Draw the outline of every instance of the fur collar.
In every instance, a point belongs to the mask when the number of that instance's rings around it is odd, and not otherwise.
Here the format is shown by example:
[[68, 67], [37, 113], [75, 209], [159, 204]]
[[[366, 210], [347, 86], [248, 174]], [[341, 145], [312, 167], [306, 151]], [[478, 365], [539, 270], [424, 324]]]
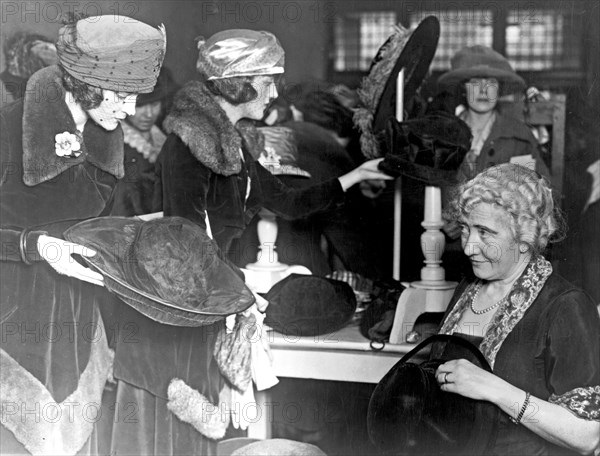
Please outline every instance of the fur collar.
[[59, 157], [55, 152], [55, 136], [66, 131], [75, 135], [76, 128], [73, 118], [64, 100], [65, 93], [61, 80], [60, 71], [57, 66], [50, 66], [35, 73], [28, 82], [24, 100], [23, 129], [23, 165], [24, 173], [23, 180], [26, 185], [33, 186], [52, 179], [68, 169], [87, 161], [118, 178], [124, 177], [124, 168], [123, 135], [120, 127], [113, 131], [107, 131], [90, 120], [86, 124], [83, 133], [82, 154], [76, 158]]
[[182, 88], [176, 96], [172, 107], [163, 125], [166, 132], [175, 134], [184, 142], [196, 159], [212, 171], [218, 174], [228, 176], [241, 172], [240, 149], [243, 145], [255, 160], [260, 154], [259, 150], [261, 141], [256, 129], [243, 122], [238, 123], [237, 127], [233, 125], [223, 110], [216, 102], [213, 96], [200, 81], [191, 81]]

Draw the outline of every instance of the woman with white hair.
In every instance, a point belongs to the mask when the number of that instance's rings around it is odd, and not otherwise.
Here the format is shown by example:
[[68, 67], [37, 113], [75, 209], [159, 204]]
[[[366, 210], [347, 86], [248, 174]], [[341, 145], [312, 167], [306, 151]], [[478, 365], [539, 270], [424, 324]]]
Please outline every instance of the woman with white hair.
[[488, 372], [463, 359], [449, 361], [439, 366], [436, 376], [442, 390], [493, 403], [502, 411], [496, 435], [485, 454], [516, 455], [591, 454], [600, 447], [600, 321], [594, 304], [587, 295], [556, 274], [542, 253], [549, 242], [561, 237], [561, 226], [547, 181], [534, 171], [514, 164], [504, 164], [491, 167], [463, 185], [453, 203], [453, 215], [461, 227], [463, 249], [472, 266], [473, 276], [460, 283], [450, 303], [441, 327], [441, 333], [460, 335], [478, 346], [492, 368], [492, 372]]

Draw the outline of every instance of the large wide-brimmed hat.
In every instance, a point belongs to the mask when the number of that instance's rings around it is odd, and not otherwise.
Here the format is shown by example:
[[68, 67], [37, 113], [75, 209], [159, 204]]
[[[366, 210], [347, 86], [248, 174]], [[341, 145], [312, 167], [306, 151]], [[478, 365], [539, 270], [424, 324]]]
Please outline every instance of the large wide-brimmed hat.
[[362, 106], [355, 110], [354, 121], [361, 131], [361, 150], [368, 159], [380, 156], [378, 142], [375, 136], [385, 129], [389, 118], [395, 118], [396, 104], [396, 80], [400, 71], [404, 69], [404, 82], [403, 103], [405, 107], [415, 94], [426, 75], [436, 50], [440, 32], [439, 20], [434, 16], [428, 16], [412, 31], [399, 25], [378, 51], [372, 63], [368, 74], [361, 83], [358, 93]]
[[515, 72], [508, 61], [504, 56], [490, 48], [485, 46], [476, 45], [474, 46], [466, 47], [457, 52], [451, 60], [451, 70], [445, 73], [438, 78], [439, 87], [448, 88], [456, 87], [472, 78], [496, 78], [499, 82], [502, 93], [524, 89], [526, 85], [524, 80]]
[[[466, 359], [485, 370], [491, 371], [490, 366], [477, 348], [465, 339], [451, 335], [435, 335], [427, 339], [406, 355], [385, 375], [375, 388], [369, 403], [367, 422], [370, 439], [386, 453], [402, 455], [483, 455], [494, 434], [499, 420], [499, 409], [489, 402], [475, 400], [453, 393], [442, 391], [435, 377], [435, 371], [440, 364], [453, 359]], [[431, 348], [430, 354], [423, 359], [427, 348]]]
[[115, 217], [101, 217], [81, 222], [69, 228], [64, 234], [66, 239], [93, 249], [97, 252], [93, 257], [83, 257], [89, 265], [103, 275], [106, 287], [126, 303], [148, 317], [161, 323], [179, 326], [199, 326], [209, 324], [246, 309], [254, 303], [254, 295], [245, 285], [243, 279], [224, 261], [216, 244], [202, 228], [186, 219], [178, 217], [168, 217], [146, 221], [135, 218]]
[[389, 119], [384, 139], [381, 148], [385, 158], [379, 165], [380, 169], [391, 176], [406, 176], [434, 186], [453, 185], [457, 183], [457, 171], [470, 147], [472, 136], [471, 131], [467, 124], [454, 115], [441, 111], [424, 116], [398, 123], [395, 119]]

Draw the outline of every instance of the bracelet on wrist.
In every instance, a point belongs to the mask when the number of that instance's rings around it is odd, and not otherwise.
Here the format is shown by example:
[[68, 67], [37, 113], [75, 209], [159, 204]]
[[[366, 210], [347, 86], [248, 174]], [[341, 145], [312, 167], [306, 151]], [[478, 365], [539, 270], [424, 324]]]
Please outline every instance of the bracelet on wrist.
[[29, 229], [25, 229], [20, 233], [19, 242], [19, 251], [22, 262], [28, 265], [30, 265], [33, 263], [28, 259], [27, 254], [27, 237], [30, 231]]
[[520, 410], [518, 415], [516, 419], [511, 417], [510, 418], [511, 421], [516, 424], [520, 424], [527, 408], [528, 408], [530, 400], [530, 396], [531, 396], [529, 392], [526, 392], [526, 397], [522, 407]]

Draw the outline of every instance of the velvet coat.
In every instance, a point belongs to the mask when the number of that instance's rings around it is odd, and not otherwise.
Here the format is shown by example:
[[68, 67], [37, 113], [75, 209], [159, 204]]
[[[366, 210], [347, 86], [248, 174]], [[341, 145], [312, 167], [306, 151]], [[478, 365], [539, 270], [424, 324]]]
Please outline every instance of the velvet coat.
[[[0, 267], [0, 318], [2, 326], [1, 353], [2, 357], [0, 394], [3, 402], [22, 404], [30, 411], [50, 403], [76, 403], [71, 424], [61, 419], [54, 424], [32, 413], [23, 422], [20, 412], [3, 422], [0, 446], [3, 454], [10, 452], [74, 453], [93, 454], [98, 452], [95, 429], [97, 422], [81, 415], [84, 404], [100, 404], [102, 391], [112, 366], [112, 353], [108, 350], [106, 335], [99, 309], [114, 299], [104, 288], [56, 273], [37, 253], [36, 241], [42, 231], [59, 238], [65, 228], [81, 219], [102, 215], [109, 207], [113, 188], [122, 171], [123, 150], [121, 129], [109, 132], [90, 121], [84, 127], [81, 157], [75, 158], [58, 157], [55, 153], [55, 135], [65, 131], [76, 133], [74, 121], [64, 101], [64, 94], [57, 67], [48, 67], [36, 73], [30, 80], [31, 88], [23, 99], [6, 106], [1, 112], [0, 241], [2, 245]], [[19, 247], [20, 236], [24, 229], [33, 229], [25, 238], [25, 256], [21, 255]]]
[[[588, 295], [551, 271], [546, 276], [537, 272], [526, 277], [527, 271], [522, 275], [520, 284], [533, 301], [520, 299], [512, 300], [516, 305], [504, 304], [497, 312], [479, 347], [491, 366], [495, 375], [541, 399], [563, 406], [572, 413], [583, 419], [600, 421], [600, 319], [596, 308]], [[491, 445], [489, 455], [564, 455], [577, 454], [547, 442], [523, 426], [514, 425], [506, 414], [502, 413], [495, 441]], [[457, 319], [461, 313], [460, 297], [474, 291], [474, 279], [465, 279], [457, 288], [446, 312], [445, 322], [455, 310]], [[442, 333], [469, 332], [458, 327], [445, 331], [442, 324]], [[524, 419], [535, 419], [534, 413], [530, 409]], [[542, 280], [546, 280], [540, 290], [533, 290]]]
[[[255, 160], [256, 134], [251, 128], [242, 137], [200, 82], [191, 82], [178, 93], [164, 126], [168, 136], [157, 161], [157, 178], [155, 210], [163, 210], [165, 216], [182, 216], [205, 228], [205, 215], [207, 211], [213, 237], [223, 252], [227, 251], [233, 239], [240, 236], [246, 225], [263, 205], [286, 217], [300, 216], [335, 207], [342, 202], [344, 193], [337, 179], [306, 190], [296, 191], [286, 187]], [[122, 305], [117, 310], [116, 321], [127, 322], [135, 328], [134, 343], [125, 343], [122, 338], [117, 339], [114, 375], [118, 381], [117, 404], [134, 402], [138, 408], [138, 424], [116, 423], [113, 429], [112, 451], [118, 453], [167, 454], [216, 454], [215, 435], [198, 431], [182, 421], [171, 412], [168, 392], [176, 377], [213, 404], [217, 404], [224, 380], [212, 355], [216, 337], [223, 323], [196, 328], [182, 328], [159, 324]], [[166, 436], [162, 439], [154, 439], [155, 435]], [[248, 180], [251, 188], [247, 196]]]

